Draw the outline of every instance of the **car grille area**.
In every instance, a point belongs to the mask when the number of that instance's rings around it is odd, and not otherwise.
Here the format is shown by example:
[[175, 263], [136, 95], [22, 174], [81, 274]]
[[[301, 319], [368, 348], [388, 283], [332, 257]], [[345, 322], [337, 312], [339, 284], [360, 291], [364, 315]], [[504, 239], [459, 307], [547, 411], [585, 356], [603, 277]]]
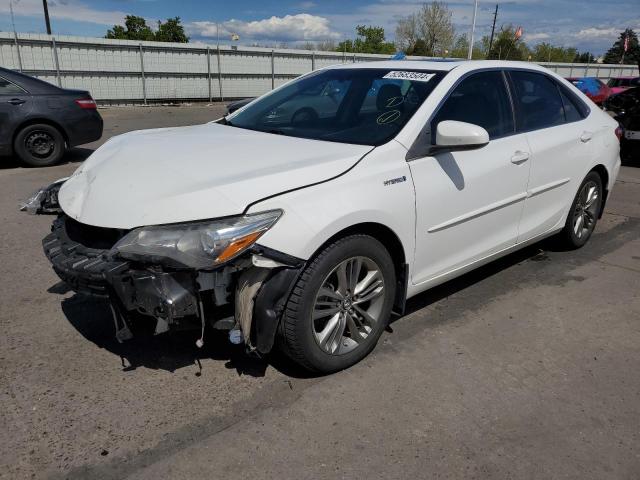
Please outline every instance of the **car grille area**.
[[117, 275], [126, 271], [130, 267], [127, 261], [113, 260], [108, 257], [109, 249], [126, 233], [119, 230], [95, 227], [82, 224], [65, 216], [61, 216], [54, 221], [51, 233], [43, 239], [43, 246], [45, 254], [52, 264], [54, 270], [62, 280], [77, 292], [102, 297], [108, 297], [108, 285], [106, 281], [106, 275]]

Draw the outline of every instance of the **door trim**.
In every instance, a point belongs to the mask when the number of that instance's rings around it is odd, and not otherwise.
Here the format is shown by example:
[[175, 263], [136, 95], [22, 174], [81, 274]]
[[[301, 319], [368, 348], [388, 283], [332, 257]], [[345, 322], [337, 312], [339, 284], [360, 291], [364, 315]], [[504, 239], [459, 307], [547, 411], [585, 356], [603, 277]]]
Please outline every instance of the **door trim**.
[[465, 214], [446, 221], [437, 225], [431, 227], [426, 231], [429, 233], [433, 233], [470, 220], [478, 217], [524, 200], [529, 196], [527, 192], [524, 192], [493, 203], [479, 209], [474, 210]]
[[544, 185], [539, 186], [529, 190], [527, 194], [527, 198], [529, 198], [545, 192], [561, 186], [566, 184], [570, 182], [571, 178], [565, 178], [560, 180], [548, 183]]

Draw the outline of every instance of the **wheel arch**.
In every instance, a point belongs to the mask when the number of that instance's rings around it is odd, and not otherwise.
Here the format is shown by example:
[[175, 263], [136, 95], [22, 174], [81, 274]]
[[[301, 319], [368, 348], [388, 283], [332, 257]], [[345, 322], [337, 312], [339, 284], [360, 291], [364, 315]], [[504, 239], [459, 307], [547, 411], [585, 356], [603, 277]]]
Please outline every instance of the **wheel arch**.
[[45, 117], [32, 117], [25, 120], [18, 125], [15, 129], [12, 136], [11, 145], [12, 151], [14, 148], [15, 140], [20, 132], [25, 128], [31, 125], [40, 124], [45, 124], [57, 129], [63, 137], [66, 145], [69, 145], [69, 138], [68, 134], [64, 128], [57, 122], [49, 118]]
[[390, 255], [394, 264], [396, 276], [396, 294], [394, 300], [393, 312], [399, 315], [403, 315], [405, 306], [407, 293], [409, 274], [409, 267], [404, 246], [398, 235], [389, 227], [383, 224], [375, 222], [363, 222], [348, 226], [335, 233], [330, 237], [314, 252], [313, 257], [328, 245], [340, 239], [351, 235], [358, 234], [368, 235], [377, 240], [383, 245]]
[[603, 189], [603, 197], [598, 218], [602, 217], [608, 197], [609, 191], [609, 182], [610, 176], [608, 171], [606, 167], [602, 164], [598, 164], [591, 169], [589, 173], [593, 172], [597, 173], [600, 177], [602, 181]]

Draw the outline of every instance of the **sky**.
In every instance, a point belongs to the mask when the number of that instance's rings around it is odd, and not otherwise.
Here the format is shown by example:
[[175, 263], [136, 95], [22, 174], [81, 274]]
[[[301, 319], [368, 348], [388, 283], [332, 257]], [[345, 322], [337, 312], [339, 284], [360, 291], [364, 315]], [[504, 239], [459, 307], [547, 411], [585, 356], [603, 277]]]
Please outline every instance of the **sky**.
[[[220, 25], [221, 43], [230, 43], [230, 34], [240, 35], [239, 44], [277, 45], [284, 43], [292, 45], [310, 41], [332, 40], [337, 41], [354, 36], [355, 24], [384, 26], [388, 40], [392, 40], [398, 19], [417, 11], [422, 2], [403, 0], [225, 0], [48, 0], [53, 34], [102, 37], [111, 26], [123, 23], [126, 13], [145, 17], [149, 24], [177, 15], [181, 18], [192, 41], [214, 44], [216, 40], [216, 24]], [[529, 45], [544, 41], [563, 46], [570, 46], [599, 55], [606, 51], [624, 28], [632, 28], [640, 34], [640, 0], [499, 0], [497, 27], [509, 24], [523, 27], [525, 40]], [[13, 3], [15, 27], [18, 32], [45, 33], [41, 0], [0, 0], [0, 32], [13, 30], [9, 13], [9, 3]], [[444, 1], [452, 12], [457, 35], [469, 32], [473, 11], [473, 0]], [[475, 39], [490, 33], [496, 1], [480, 0]]]

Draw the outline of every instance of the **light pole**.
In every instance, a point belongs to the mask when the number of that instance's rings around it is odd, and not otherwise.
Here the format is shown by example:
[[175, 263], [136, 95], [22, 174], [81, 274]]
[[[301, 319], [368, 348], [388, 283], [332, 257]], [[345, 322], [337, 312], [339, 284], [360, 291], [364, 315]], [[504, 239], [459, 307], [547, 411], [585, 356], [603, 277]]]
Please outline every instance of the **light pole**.
[[474, 42], [474, 36], [475, 30], [476, 20], [478, 5], [478, 0], [475, 0], [474, 5], [474, 10], [471, 30], [470, 37], [469, 47], [468, 51], [468, 55], [467, 59], [470, 60], [472, 59], [473, 46]]

